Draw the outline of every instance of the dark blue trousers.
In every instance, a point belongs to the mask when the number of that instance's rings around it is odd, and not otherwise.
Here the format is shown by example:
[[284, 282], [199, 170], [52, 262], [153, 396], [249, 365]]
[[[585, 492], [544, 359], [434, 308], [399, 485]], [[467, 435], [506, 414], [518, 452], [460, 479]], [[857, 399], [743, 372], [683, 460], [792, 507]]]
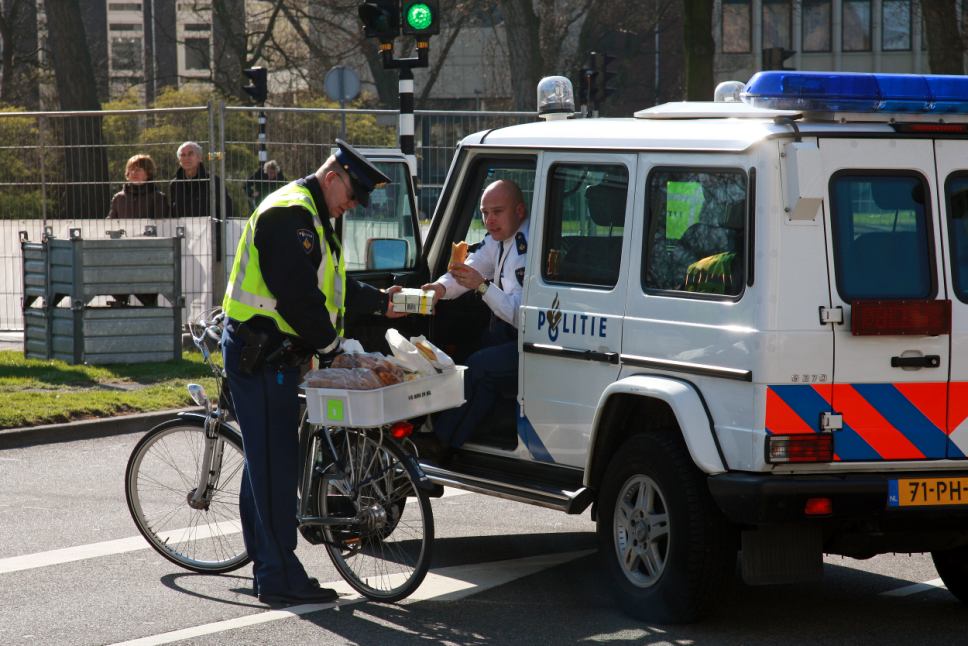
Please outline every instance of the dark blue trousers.
[[492, 317], [492, 322], [484, 341], [485, 347], [473, 353], [467, 360], [467, 369], [464, 374], [464, 394], [465, 402], [461, 407], [443, 411], [434, 418], [434, 432], [442, 444], [455, 448], [462, 446], [469, 438], [480, 422], [484, 420], [494, 407], [502, 393], [516, 392], [518, 379], [518, 355], [516, 335], [514, 328]]
[[298, 368], [264, 368], [246, 376], [239, 371], [239, 361], [243, 343], [227, 328], [222, 340], [224, 363], [243, 440], [245, 460], [240, 496], [240, 509], [243, 537], [248, 553], [252, 559], [255, 591], [260, 594], [302, 590], [309, 587], [308, 575], [294, 553], [297, 543], [297, 487], [299, 475], [298, 454], [298, 390], [300, 376]]

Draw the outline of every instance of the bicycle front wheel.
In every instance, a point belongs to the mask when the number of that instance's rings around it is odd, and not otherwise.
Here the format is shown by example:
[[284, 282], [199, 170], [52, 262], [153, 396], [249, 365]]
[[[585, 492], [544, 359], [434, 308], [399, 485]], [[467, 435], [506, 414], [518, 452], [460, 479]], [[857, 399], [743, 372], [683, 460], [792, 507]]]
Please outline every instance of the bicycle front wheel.
[[352, 587], [372, 601], [395, 602], [408, 596], [419, 587], [429, 569], [434, 528], [429, 496], [418, 487], [415, 475], [408, 467], [406, 455], [400, 447], [377, 431], [343, 430], [335, 433], [333, 438], [342, 477], [321, 478], [317, 498], [323, 516], [354, 516], [360, 522], [350, 525], [325, 527], [326, 548], [335, 567]]
[[136, 445], [128, 461], [125, 479], [127, 505], [137, 528], [153, 548], [166, 558], [184, 568], [201, 573], [224, 573], [243, 567], [249, 560], [241, 532], [239, 497], [244, 461], [241, 437], [233, 430], [221, 424], [207, 489], [199, 500], [194, 496], [199, 480], [206, 444], [204, 424], [200, 419], [174, 419], [153, 428]]

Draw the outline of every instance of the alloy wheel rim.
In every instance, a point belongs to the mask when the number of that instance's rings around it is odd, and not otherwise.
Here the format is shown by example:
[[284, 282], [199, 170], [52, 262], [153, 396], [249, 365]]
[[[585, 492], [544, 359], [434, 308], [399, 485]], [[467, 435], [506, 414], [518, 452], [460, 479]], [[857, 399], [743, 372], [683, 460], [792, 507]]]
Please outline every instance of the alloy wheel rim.
[[614, 546], [620, 566], [627, 579], [637, 587], [650, 588], [660, 579], [668, 563], [670, 530], [667, 504], [661, 490], [653, 479], [645, 475], [637, 475], [628, 479], [620, 490], [613, 518]]

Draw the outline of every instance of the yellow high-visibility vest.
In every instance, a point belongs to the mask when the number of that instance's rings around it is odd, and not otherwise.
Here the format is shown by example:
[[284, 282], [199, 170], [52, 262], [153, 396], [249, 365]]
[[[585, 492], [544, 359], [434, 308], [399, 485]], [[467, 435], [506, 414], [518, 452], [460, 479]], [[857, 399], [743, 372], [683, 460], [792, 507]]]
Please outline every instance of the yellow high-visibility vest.
[[259, 220], [270, 209], [278, 207], [301, 206], [312, 215], [315, 230], [323, 252], [323, 257], [317, 271], [318, 285], [325, 298], [326, 307], [337, 334], [342, 336], [345, 307], [345, 264], [342, 254], [337, 254], [330, 248], [316, 206], [309, 189], [294, 182], [287, 185], [267, 196], [248, 220], [239, 241], [223, 304], [223, 308], [227, 316], [241, 322], [246, 321], [257, 315], [273, 319], [281, 332], [295, 336], [299, 335], [276, 309], [277, 301], [267, 286], [261, 272], [259, 254], [254, 241], [254, 233]]

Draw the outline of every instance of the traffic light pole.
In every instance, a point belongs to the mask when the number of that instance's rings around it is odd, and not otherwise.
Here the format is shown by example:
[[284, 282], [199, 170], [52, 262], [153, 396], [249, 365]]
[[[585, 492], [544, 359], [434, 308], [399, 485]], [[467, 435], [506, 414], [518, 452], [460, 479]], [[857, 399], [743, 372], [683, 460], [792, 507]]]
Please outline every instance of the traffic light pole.
[[266, 135], [266, 128], [267, 116], [263, 109], [264, 105], [260, 105], [260, 111], [258, 117], [259, 130], [258, 135], [258, 150], [259, 168], [263, 169], [268, 157], [267, 158]]
[[416, 188], [417, 184], [417, 170], [414, 135], [415, 131], [414, 110], [414, 79], [412, 69], [429, 67], [429, 41], [417, 41], [417, 57], [398, 59], [393, 58], [392, 43], [381, 43], [380, 49], [385, 69], [399, 69], [399, 79], [398, 86], [400, 106], [399, 113], [399, 136], [400, 148], [407, 161]]

